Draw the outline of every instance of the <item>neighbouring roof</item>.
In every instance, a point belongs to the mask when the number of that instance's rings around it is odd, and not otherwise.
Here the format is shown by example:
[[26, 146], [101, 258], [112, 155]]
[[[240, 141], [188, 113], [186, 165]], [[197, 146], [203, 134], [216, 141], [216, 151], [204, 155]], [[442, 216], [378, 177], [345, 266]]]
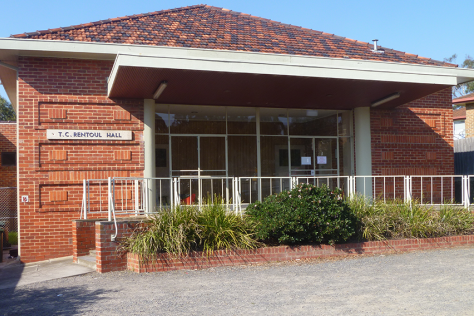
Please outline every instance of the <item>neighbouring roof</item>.
[[19, 38], [70, 41], [97, 42], [143, 45], [185, 47], [270, 53], [302, 55], [341, 58], [385, 61], [403, 63], [455, 67], [456, 65], [430, 59], [382, 47], [378, 47], [386, 52], [382, 54], [372, 52], [372, 44], [274, 21], [207, 5], [197, 5], [186, 7], [117, 18], [66, 27], [14, 35], [10, 37]]
[[461, 107], [461, 108], [453, 110], [453, 120], [461, 120], [466, 119], [466, 109], [465, 107]]
[[452, 103], [455, 104], [461, 104], [470, 102], [474, 102], [474, 93], [471, 93], [455, 99], [453, 99]]

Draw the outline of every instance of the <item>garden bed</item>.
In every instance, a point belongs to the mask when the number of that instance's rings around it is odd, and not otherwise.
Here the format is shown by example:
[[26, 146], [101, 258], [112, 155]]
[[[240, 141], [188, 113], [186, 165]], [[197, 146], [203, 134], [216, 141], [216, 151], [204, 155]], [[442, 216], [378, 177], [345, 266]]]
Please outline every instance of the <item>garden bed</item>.
[[333, 246], [324, 244], [318, 245], [283, 246], [267, 247], [250, 250], [243, 250], [227, 251], [223, 250], [215, 251], [209, 256], [200, 252], [192, 252], [186, 256], [175, 257], [165, 253], [159, 254], [153, 259], [143, 262], [139, 260], [139, 255], [127, 253], [127, 269], [138, 273], [177, 270], [184, 270], [205, 269], [214, 267], [231, 266], [238, 266], [257, 263], [273, 262], [334, 257], [351, 255], [353, 256], [383, 254], [455, 247], [461, 246], [474, 245], [474, 235], [463, 235], [434, 238], [408, 239], [377, 241], [337, 244]]

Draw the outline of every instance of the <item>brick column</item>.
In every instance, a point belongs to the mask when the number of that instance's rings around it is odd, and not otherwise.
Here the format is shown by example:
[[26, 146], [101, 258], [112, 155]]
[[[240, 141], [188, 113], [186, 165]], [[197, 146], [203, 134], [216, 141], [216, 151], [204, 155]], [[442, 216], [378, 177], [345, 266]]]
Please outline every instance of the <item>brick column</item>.
[[114, 222], [103, 221], [95, 223], [96, 243], [96, 271], [100, 273], [127, 270], [127, 259], [125, 254], [121, 254], [116, 251], [120, 245], [117, 241], [130, 236], [137, 225], [139, 225], [140, 221], [122, 221], [117, 223], [118, 232], [116, 241], [111, 241], [111, 235], [115, 235], [115, 227]]
[[95, 248], [95, 220], [74, 220], [72, 223], [72, 229], [73, 251], [73, 262], [77, 262], [77, 257], [82, 256], [88, 255], [90, 250]]

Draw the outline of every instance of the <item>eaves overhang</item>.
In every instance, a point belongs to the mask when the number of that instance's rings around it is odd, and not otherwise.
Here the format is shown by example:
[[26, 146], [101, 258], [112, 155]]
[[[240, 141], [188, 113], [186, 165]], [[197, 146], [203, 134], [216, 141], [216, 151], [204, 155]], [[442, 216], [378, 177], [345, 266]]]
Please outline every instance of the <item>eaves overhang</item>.
[[464, 80], [474, 80], [474, 70], [410, 64], [387, 63], [386, 62], [316, 57], [285, 55], [281, 55], [254, 53], [205, 50], [198, 51], [190, 50], [186, 56], [178, 55], [179, 56], [165, 54], [155, 55], [136, 54], [120, 52], [117, 56], [108, 83], [108, 94], [114, 96], [114, 85], [122, 68], [153, 69], [167, 69], [232, 73], [241, 73], [263, 75], [286, 76], [307, 77], [356, 80], [364, 80], [411, 83], [449, 85], [455, 85]]
[[[89, 59], [102, 60], [116, 60], [108, 82], [108, 93], [110, 97], [128, 97], [119, 94], [116, 90], [118, 80], [127, 79], [122, 77], [122, 70], [133, 69], [136, 73], [168, 70], [176, 74], [186, 72], [196, 72], [210, 74], [234, 74], [243, 79], [242, 75], [321, 79], [361, 81], [387, 83], [451, 86], [474, 80], [474, 70], [458, 68], [389, 62], [277, 54], [189, 48], [86, 42], [0, 38], [0, 61], [16, 66], [18, 56], [30, 56], [60, 58]], [[5, 82], [12, 79], [5, 78], [4, 68], [0, 67], [0, 79]], [[148, 86], [155, 88], [160, 82], [149, 82]], [[149, 94], [132, 97], [150, 98]]]

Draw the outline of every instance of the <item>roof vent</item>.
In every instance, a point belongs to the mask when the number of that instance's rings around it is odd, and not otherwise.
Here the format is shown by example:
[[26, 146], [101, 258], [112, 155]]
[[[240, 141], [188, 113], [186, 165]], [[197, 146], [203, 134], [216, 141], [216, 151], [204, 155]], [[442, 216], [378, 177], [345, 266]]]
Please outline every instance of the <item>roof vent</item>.
[[378, 39], [374, 39], [373, 42], [374, 42], [374, 46], [372, 52], [377, 53], [383, 54], [384, 52], [384, 50], [378, 49], [377, 43], [378, 41]]

